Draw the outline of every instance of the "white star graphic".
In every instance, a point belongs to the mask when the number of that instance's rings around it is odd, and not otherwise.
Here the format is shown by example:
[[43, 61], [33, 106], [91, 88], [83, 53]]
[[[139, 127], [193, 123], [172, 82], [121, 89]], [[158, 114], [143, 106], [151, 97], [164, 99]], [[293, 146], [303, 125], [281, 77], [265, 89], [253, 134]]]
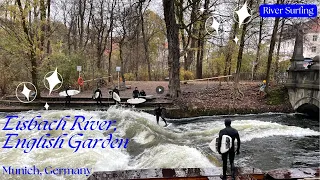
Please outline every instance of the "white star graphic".
[[25, 84], [24, 83], [24, 87], [22, 92], [21, 92], [27, 99], [29, 102], [29, 97], [31, 90], [27, 88]]
[[213, 21], [211, 27], [213, 29], [217, 32], [217, 35], [219, 35], [219, 29], [220, 23], [215, 20], [217, 19], [213, 18]]
[[56, 69], [52, 75], [50, 77], [46, 78], [49, 84], [49, 90], [50, 88], [49, 95], [50, 95], [52, 91], [57, 84], [61, 83], [61, 82], [58, 77], [57, 67]]
[[233, 40], [234, 40], [236, 44], [237, 44], [239, 40], [236, 36]]
[[44, 106], [47, 111], [49, 107], [49, 105], [47, 103], [47, 101], [45, 105], [46, 106]]
[[203, 7], [199, 9], [199, 10], [202, 14], [205, 10]]
[[237, 11], [234, 12], [237, 13], [239, 20], [239, 29], [240, 27], [243, 23], [243, 22], [246, 18], [251, 16], [248, 11], [247, 4], [247, 2], [245, 2], [245, 3], [242, 7], [242, 8]]

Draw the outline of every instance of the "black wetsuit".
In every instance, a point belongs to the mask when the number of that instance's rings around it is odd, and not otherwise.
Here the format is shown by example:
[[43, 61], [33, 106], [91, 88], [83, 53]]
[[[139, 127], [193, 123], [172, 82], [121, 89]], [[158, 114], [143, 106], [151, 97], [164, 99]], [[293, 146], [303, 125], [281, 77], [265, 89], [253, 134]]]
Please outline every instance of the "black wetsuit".
[[165, 122], [165, 123], [167, 127], [167, 123], [165, 119], [164, 120], [164, 115], [163, 114], [164, 108], [159, 107], [154, 110], [157, 122], [158, 125], [159, 123], [159, 117], [161, 117], [164, 122]]
[[99, 96], [96, 98], [95, 98], [97, 102], [98, 105], [100, 101], [100, 105], [102, 105], [102, 99], [101, 101], [102, 93], [100, 89], [97, 89], [94, 93], [94, 97], [96, 93], [99, 92]]
[[140, 94], [140, 96], [146, 96], [146, 95], [145, 91], [141, 91]]
[[133, 93], [133, 98], [138, 98], [139, 96], [139, 90], [134, 90]]
[[119, 91], [119, 90], [115, 88], [114, 90], [113, 88], [113, 92], [114, 92], [120, 96]]
[[226, 177], [227, 163], [228, 155], [231, 167], [231, 172], [233, 179], [235, 175], [234, 160], [235, 155], [234, 142], [236, 138], [237, 140], [237, 150], [235, 151], [239, 152], [240, 148], [240, 138], [237, 130], [231, 127], [232, 126], [227, 126], [227, 127], [221, 130], [219, 134], [218, 149], [220, 151], [221, 144], [221, 140], [223, 135], [227, 135], [231, 137], [232, 139], [232, 145], [231, 149], [227, 152], [222, 154], [223, 166], [223, 175], [224, 179]]
[[65, 91], [66, 91], [67, 97], [66, 95], [66, 100], [65, 105], [67, 105], [71, 103], [71, 97], [68, 93], [69, 87], [67, 87]]
[[[112, 92], [112, 96], [113, 98], [113, 93], [115, 93], [120, 96], [119, 91], [119, 90], [115, 88], [115, 90], [114, 88]], [[115, 99], [114, 101], [116, 105], [118, 103]]]

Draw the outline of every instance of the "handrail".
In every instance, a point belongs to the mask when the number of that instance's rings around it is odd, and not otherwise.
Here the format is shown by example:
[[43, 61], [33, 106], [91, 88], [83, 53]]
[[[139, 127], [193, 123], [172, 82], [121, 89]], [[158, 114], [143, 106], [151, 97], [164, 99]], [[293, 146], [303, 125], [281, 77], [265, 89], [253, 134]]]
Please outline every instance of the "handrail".
[[97, 78], [89, 80], [82, 81], [84, 82], [84, 83], [96, 80], [102, 79], [106, 79], [110, 77], [112, 78], [112, 76], [108, 76], [108, 77]]
[[228, 75], [226, 76], [221, 76], [208, 78], [198, 79], [190, 80], [180, 81], [183, 82], [187, 82], [200, 81], [211, 80], [215, 79], [219, 79], [223, 78], [232, 77], [232, 75]]

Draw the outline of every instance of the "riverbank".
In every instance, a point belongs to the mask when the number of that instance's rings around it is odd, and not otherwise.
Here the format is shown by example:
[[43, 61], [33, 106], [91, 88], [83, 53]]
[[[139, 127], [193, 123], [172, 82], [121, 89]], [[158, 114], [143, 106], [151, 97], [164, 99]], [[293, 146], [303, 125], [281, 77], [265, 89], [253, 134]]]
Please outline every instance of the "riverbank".
[[[140, 110], [152, 113], [154, 108], [159, 104], [167, 108], [167, 118], [178, 118], [202, 116], [222, 115], [243, 114], [252, 114], [273, 112], [290, 113], [293, 111], [288, 98], [287, 91], [283, 86], [270, 86], [271, 91], [268, 96], [264, 98], [259, 96], [259, 82], [241, 82], [240, 89], [244, 97], [236, 98], [233, 97], [233, 82], [228, 83], [224, 82], [221, 83], [213, 81], [209, 82], [194, 82], [186, 84], [181, 84], [182, 95], [177, 101], [172, 101], [165, 95], [169, 92], [167, 90], [162, 94], [157, 94], [155, 90], [158, 85], [162, 86], [166, 88], [168, 86], [168, 82], [155, 82], [157, 81], [149, 82], [144, 81], [140, 82], [127, 82], [133, 87], [137, 87], [141, 90], [144, 89], [148, 95], [154, 95], [155, 99], [135, 107]], [[44, 105], [48, 100], [49, 110], [79, 109], [90, 110], [107, 110], [109, 105], [113, 105], [113, 101], [110, 101], [105, 94], [105, 98], [103, 106], [99, 106], [90, 98], [92, 95], [92, 90], [82, 91], [79, 95], [74, 96], [69, 107], [64, 107], [64, 98], [59, 98], [54, 92], [50, 97], [46, 97], [47, 92], [42, 92], [43, 99], [41, 100], [26, 104], [21, 103], [13, 96], [2, 99], [0, 105], [0, 112], [12, 112], [34, 110], [45, 110]], [[120, 92], [121, 97], [130, 98], [133, 89], [128, 89]], [[108, 91], [108, 88], [102, 88], [103, 95]]]
[[200, 89], [193, 91], [192, 88], [187, 89], [183, 92], [181, 97], [173, 103], [181, 110], [179, 111], [171, 112], [170, 116], [173, 116], [181, 118], [184, 117], [203, 116], [237, 114], [252, 114], [273, 112], [282, 113], [290, 113], [294, 112], [289, 101], [287, 90], [282, 86], [274, 86], [270, 87], [271, 91], [264, 97], [259, 96], [259, 83], [242, 83], [240, 86], [240, 90], [243, 96], [234, 97], [233, 94], [234, 93], [233, 84], [223, 84], [208, 88]]

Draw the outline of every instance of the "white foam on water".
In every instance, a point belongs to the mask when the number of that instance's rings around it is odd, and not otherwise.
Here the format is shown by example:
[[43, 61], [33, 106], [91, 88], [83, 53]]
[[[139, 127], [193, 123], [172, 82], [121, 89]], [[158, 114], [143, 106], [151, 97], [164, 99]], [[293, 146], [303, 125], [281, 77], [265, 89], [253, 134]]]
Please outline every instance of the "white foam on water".
[[[195, 148], [196, 144], [200, 142], [210, 142], [214, 135], [218, 134], [220, 130], [224, 128], [224, 121], [193, 122], [186, 124], [175, 126], [171, 129], [157, 125], [155, 116], [144, 112], [134, 111], [130, 109], [113, 106], [106, 111], [91, 111], [77, 110], [55, 111], [33, 111], [18, 113], [19, 116], [25, 116], [31, 118], [37, 115], [41, 114], [44, 119], [59, 119], [64, 116], [69, 115], [72, 117], [76, 115], [82, 115], [88, 118], [92, 116], [94, 120], [117, 120], [116, 132], [110, 131], [80, 131], [82, 130], [69, 131], [73, 122], [67, 123], [67, 130], [49, 131], [17, 131], [21, 137], [29, 139], [49, 133], [56, 137], [63, 133], [70, 134], [64, 139], [69, 139], [72, 134], [81, 133], [86, 135], [78, 139], [85, 139], [88, 137], [101, 138], [105, 137], [105, 133], [113, 133], [114, 136], [124, 138], [130, 138], [130, 140], [142, 145], [152, 143], [153, 146], [146, 148], [133, 157], [130, 154], [126, 149], [97, 148], [93, 149], [81, 149], [74, 154], [72, 149], [67, 146], [62, 149], [34, 149], [29, 153], [23, 153], [23, 149], [1, 149], [0, 154], [0, 164], [4, 165], [8, 164], [17, 167], [37, 165], [40, 169], [47, 166], [58, 167], [85, 167], [92, 168], [96, 171], [108, 171], [130, 169], [153, 168], [186, 168], [190, 167], [207, 168], [216, 168], [201, 151]], [[238, 130], [242, 141], [249, 141], [255, 138], [261, 138], [273, 136], [290, 136], [294, 137], [311, 136], [320, 136], [319, 132], [310, 129], [284, 125], [278, 123], [253, 120], [237, 120], [232, 122], [232, 126]], [[0, 131], [0, 145], [3, 146], [5, 140], [4, 135], [9, 132]], [[63, 179], [63, 177], [51, 176], [46, 177], [45, 179]], [[4, 126], [5, 118], [0, 118], [0, 124], [1, 128]], [[23, 179], [36, 179], [39, 177], [33, 176], [27, 177], [23, 175]], [[78, 179], [80, 176], [68, 176], [67, 179]], [[159, 139], [163, 141], [159, 144]], [[128, 145], [130, 148], [130, 141]], [[84, 176], [83, 179], [88, 178]]]
[[161, 145], [147, 149], [139, 156], [135, 158], [136, 165], [133, 166], [138, 169], [151, 168], [192, 168], [196, 167], [201, 168], [215, 168], [215, 166], [197, 149], [186, 146], [180, 146], [173, 144], [167, 144]]
[[133, 138], [134, 141], [140, 144], [145, 144], [149, 143], [153, 141], [155, 137], [154, 135], [149, 135], [151, 134], [147, 131], [143, 131]]
[[315, 136], [319, 136], [320, 132], [315, 131], [308, 128], [304, 128], [293, 126], [283, 125], [278, 123], [253, 120], [244, 120], [240, 121], [233, 121], [232, 126], [238, 130], [240, 135], [241, 141], [250, 141], [255, 138], [262, 138], [274, 136], [286, 136], [294, 137]]

